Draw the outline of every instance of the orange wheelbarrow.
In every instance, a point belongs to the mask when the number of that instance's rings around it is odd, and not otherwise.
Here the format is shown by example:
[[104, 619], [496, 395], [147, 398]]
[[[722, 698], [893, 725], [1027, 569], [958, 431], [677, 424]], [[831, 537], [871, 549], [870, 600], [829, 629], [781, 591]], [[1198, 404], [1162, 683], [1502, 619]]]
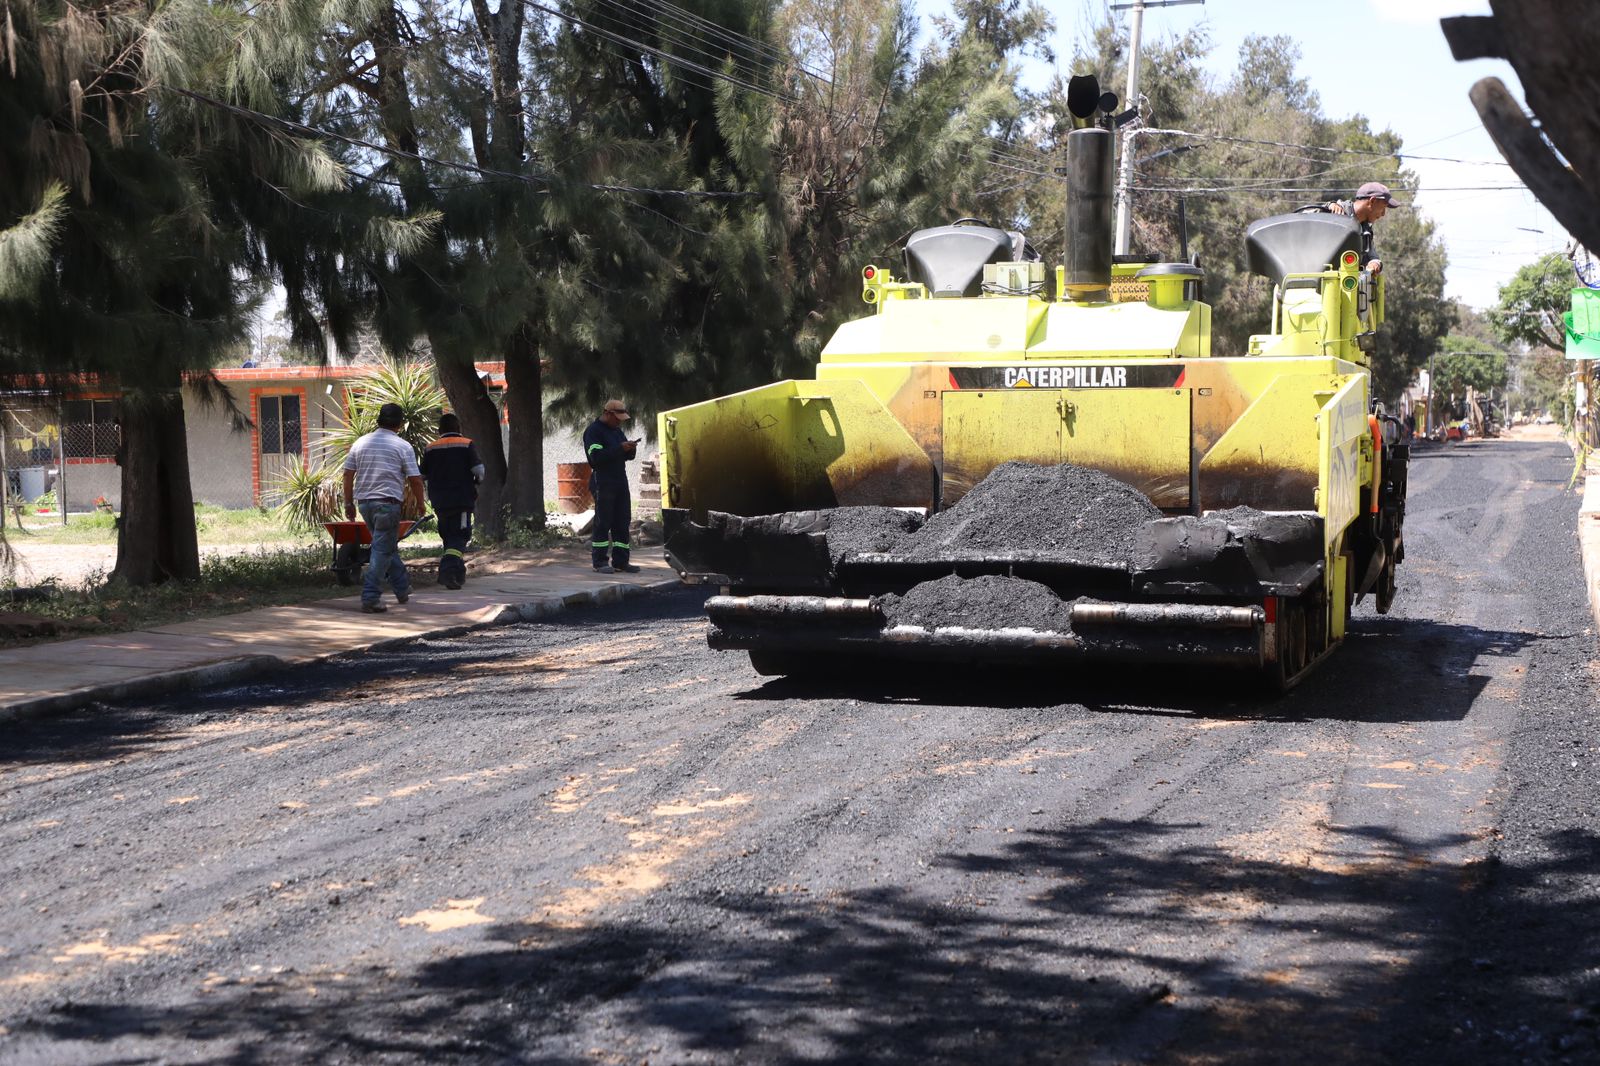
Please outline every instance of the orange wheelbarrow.
[[[363, 520], [352, 520], [324, 522], [323, 526], [333, 538], [333, 560], [330, 569], [341, 586], [350, 586], [359, 583], [364, 568], [370, 560], [372, 534]], [[417, 520], [401, 519], [398, 540], [403, 540], [413, 532], [433, 522], [433, 515], [425, 515]]]

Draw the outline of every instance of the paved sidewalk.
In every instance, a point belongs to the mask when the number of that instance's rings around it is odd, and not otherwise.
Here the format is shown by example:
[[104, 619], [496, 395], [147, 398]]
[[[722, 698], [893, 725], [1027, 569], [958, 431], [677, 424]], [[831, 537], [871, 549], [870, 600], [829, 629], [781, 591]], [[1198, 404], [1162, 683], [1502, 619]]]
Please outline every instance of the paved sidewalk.
[[1580, 547], [1589, 603], [1598, 628], [1600, 625], [1600, 454], [1591, 454], [1588, 462], [1579, 519], [1579, 531]]
[[429, 583], [419, 583], [408, 605], [396, 605], [386, 593], [387, 614], [367, 615], [359, 611], [359, 594], [219, 616], [124, 633], [99, 635], [0, 651], [0, 722], [72, 709], [94, 701], [130, 698], [233, 680], [269, 670], [422, 637], [450, 635], [474, 628], [535, 619], [575, 606], [611, 603], [646, 589], [676, 586], [678, 577], [662, 559], [639, 559], [640, 574], [599, 575], [585, 560], [546, 558], [511, 572], [472, 576], [463, 590], [450, 591]]

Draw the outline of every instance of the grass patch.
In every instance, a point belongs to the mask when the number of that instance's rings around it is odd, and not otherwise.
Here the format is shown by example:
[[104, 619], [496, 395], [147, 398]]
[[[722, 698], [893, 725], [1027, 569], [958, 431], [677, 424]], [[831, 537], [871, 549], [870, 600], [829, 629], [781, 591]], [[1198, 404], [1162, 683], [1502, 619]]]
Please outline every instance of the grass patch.
[[[201, 545], [236, 544], [286, 544], [307, 543], [317, 538], [310, 534], [293, 532], [287, 529], [268, 511], [256, 509], [229, 509], [208, 505], [195, 505], [197, 539]], [[30, 544], [114, 544], [116, 540], [116, 518], [110, 512], [97, 512], [70, 515], [64, 525], [58, 517], [51, 519], [32, 516], [20, 530], [14, 525], [7, 525], [6, 535], [21, 547]]]
[[[269, 509], [230, 509], [208, 505], [195, 505], [197, 538], [200, 548], [221, 545], [249, 545], [303, 547], [327, 544], [331, 554], [331, 542], [324, 531], [309, 532], [289, 530]], [[20, 530], [9, 523], [3, 533], [17, 547], [25, 549], [30, 545], [114, 545], [116, 541], [116, 516], [106, 512], [70, 515], [65, 525], [58, 518], [31, 520]], [[408, 546], [440, 545], [437, 533], [421, 531], [404, 543]]]
[[245, 554], [209, 557], [203, 560], [198, 581], [176, 581], [136, 589], [121, 582], [109, 582], [99, 572], [76, 584], [58, 587], [57, 595], [47, 600], [20, 604], [15, 608], [64, 623], [62, 636], [146, 628], [208, 615], [217, 615], [332, 596], [343, 592], [327, 569], [329, 555], [314, 545], [260, 550]]

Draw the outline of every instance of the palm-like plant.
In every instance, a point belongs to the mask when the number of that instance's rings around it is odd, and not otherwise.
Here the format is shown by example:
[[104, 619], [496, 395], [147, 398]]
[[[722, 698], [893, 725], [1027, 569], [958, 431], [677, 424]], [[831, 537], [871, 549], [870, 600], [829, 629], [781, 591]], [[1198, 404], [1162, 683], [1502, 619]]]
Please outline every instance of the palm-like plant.
[[347, 408], [338, 425], [321, 436], [330, 463], [341, 462], [358, 439], [376, 429], [378, 411], [385, 403], [396, 403], [404, 412], [404, 422], [398, 433], [420, 453], [435, 439], [437, 419], [446, 402], [445, 394], [435, 379], [432, 367], [428, 363], [388, 361], [347, 387]]
[[420, 454], [435, 437], [437, 418], [447, 401], [428, 364], [389, 360], [347, 387], [348, 404], [336, 427], [321, 434], [319, 440], [322, 463], [315, 464], [296, 456], [270, 489], [281, 499], [273, 512], [286, 527], [297, 530], [315, 530], [324, 523], [342, 517], [341, 482], [343, 461], [357, 440], [376, 429], [378, 410], [386, 403], [398, 403], [405, 415], [399, 433]]
[[334, 464], [313, 465], [300, 456], [293, 456], [282, 474], [274, 480], [270, 490], [281, 500], [274, 509], [275, 516], [289, 529], [299, 531], [316, 531], [323, 523], [340, 518], [340, 472]]

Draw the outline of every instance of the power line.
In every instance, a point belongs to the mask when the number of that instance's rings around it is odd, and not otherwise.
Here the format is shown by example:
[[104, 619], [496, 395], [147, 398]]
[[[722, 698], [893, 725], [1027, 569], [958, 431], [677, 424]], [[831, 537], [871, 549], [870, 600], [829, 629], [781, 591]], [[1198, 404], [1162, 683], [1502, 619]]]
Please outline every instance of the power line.
[[[1234, 186], [1193, 186], [1144, 184], [1133, 187], [1138, 191], [1195, 194], [1223, 194], [1232, 195], [1242, 191], [1270, 193], [1302, 193], [1322, 195], [1328, 186], [1294, 186], [1272, 185], [1253, 188]], [[1484, 186], [1397, 187], [1396, 191], [1413, 195], [1421, 193], [1460, 192], [1527, 191], [1524, 184]]]
[[[694, 27], [711, 38], [718, 38], [730, 45], [741, 48], [756, 60], [779, 65], [791, 65], [797, 70], [817, 80], [830, 83], [831, 79], [806, 67], [789, 54], [758, 38], [736, 31], [665, 0], [643, 0], [650, 6], [676, 22]], [[603, 3], [625, 7], [627, 0], [598, 0]]]
[[[783, 62], [781, 56], [773, 55], [740, 56], [726, 48], [719, 48], [708, 40], [692, 23], [685, 24], [681, 18], [673, 19], [671, 13], [664, 10], [669, 20], [658, 18], [655, 29], [658, 36], [664, 39], [670, 34], [681, 45], [713, 65], [726, 60], [732, 63], [740, 76], [752, 81], [762, 75], [764, 67]], [[643, 34], [650, 29], [637, 20], [641, 6], [624, 4], [616, 0], [595, 0], [598, 6], [594, 13], [595, 18], [606, 20], [617, 32], [628, 31]]]
[[637, 40], [596, 25], [582, 18], [544, 5], [534, 0], [519, 0], [526, 6], [584, 29], [615, 44], [634, 48], [666, 63], [683, 67], [729, 83], [745, 90], [788, 102], [794, 101], [787, 95], [734, 77], [726, 73], [682, 57], [676, 56]]
[[1374, 151], [1314, 145], [1173, 129], [1140, 129], [1139, 136], [1176, 136], [1230, 143], [1253, 144], [1335, 154], [1355, 155], [1373, 158], [1389, 158], [1448, 162], [1472, 165], [1495, 166], [1509, 166], [1507, 162], [1492, 160], [1477, 160], [1416, 154], [1400, 151], [1392, 152]]
[[666, 189], [607, 183], [576, 182], [547, 175], [532, 175], [481, 167], [477, 165], [422, 155], [312, 126], [226, 102], [191, 90], [168, 86], [166, 90], [220, 110], [240, 116], [264, 125], [312, 137], [330, 139], [390, 157], [406, 159], [419, 163], [473, 174], [485, 178], [544, 186], [559, 185], [592, 189], [598, 191], [708, 199], [719, 198], [728, 199], [757, 197], [760, 193], [735, 191]]

